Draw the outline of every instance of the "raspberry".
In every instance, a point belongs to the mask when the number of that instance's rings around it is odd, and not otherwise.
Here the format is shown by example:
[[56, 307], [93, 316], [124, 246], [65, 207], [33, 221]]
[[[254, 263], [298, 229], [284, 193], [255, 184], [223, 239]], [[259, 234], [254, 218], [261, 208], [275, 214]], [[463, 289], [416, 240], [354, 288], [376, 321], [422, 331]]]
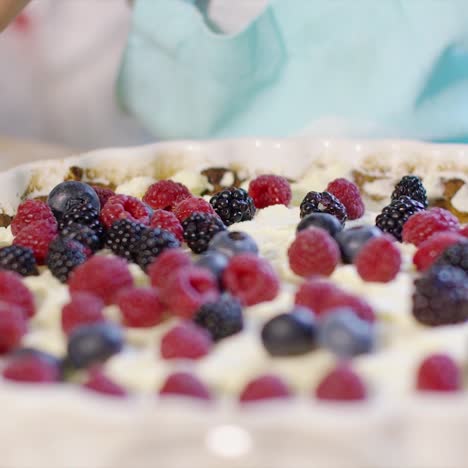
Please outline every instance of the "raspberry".
[[187, 321], [177, 325], [170, 330], [162, 337], [160, 351], [163, 359], [190, 359], [195, 360], [207, 355], [210, 351], [213, 345], [209, 333], [205, 330], [192, 323]]
[[9, 352], [20, 345], [23, 336], [27, 330], [27, 324], [23, 309], [15, 305], [2, 302], [0, 302], [0, 354], [8, 353]]
[[196, 377], [186, 372], [179, 372], [169, 375], [159, 392], [160, 396], [180, 396], [191, 397], [206, 400], [211, 400], [212, 398], [211, 394], [207, 387]]
[[99, 199], [101, 209], [102, 209], [109, 199], [111, 197], [115, 195], [115, 192], [109, 188], [92, 185], [91, 187], [94, 189]]
[[73, 240], [65, 239], [60, 236], [50, 243], [47, 259], [47, 265], [50, 271], [57, 279], [63, 283], [67, 282], [72, 271], [78, 266], [84, 263], [87, 258], [85, 247], [81, 244]]
[[303, 218], [313, 213], [327, 213], [334, 216], [339, 220], [341, 224], [344, 224], [347, 218], [347, 214], [345, 206], [332, 194], [328, 192], [318, 193], [320, 192], [311, 191], [304, 198], [300, 205], [300, 217]]
[[178, 268], [165, 282], [160, 292], [162, 301], [170, 310], [173, 314], [182, 318], [186, 318], [190, 319], [203, 304], [217, 301], [219, 297], [219, 293], [217, 280], [211, 272], [204, 268], [192, 267]]
[[270, 175], [261, 175], [250, 182], [249, 186], [248, 193], [253, 200], [256, 208], [260, 209], [277, 204], [281, 204], [287, 206], [290, 204], [292, 198], [292, 194], [289, 182], [286, 178], [280, 176]]
[[462, 270], [468, 274], [468, 241], [464, 238], [462, 238], [462, 241], [450, 246], [441, 254], [436, 263], [436, 265], [441, 266], [447, 266], [445, 265], [456, 267]]
[[126, 262], [122, 259], [115, 257], [107, 257], [96, 255], [91, 258], [74, 270], [69, 280], [69, 287], [71, 292], [88, 292], [102, 298], [107, 305], [114, 303], [117, 294], [122, 288], [133, 286], [133, 279]]
[[173, 211], [176, 216], [181, 223], [193, 213], [205, 213], [213, 215], [218, 216], [212, 206], [207, 201], [202, 198], [196, 197], [191, 197], [183, 200], [175, 206]]
[[232, 335], [239, 332], [243, 329], [243, 321], [242, 308], [238, 300], [232, 298], [228, 295], [224, 295], [221, 299], [214, 303], [208, 303], [203, 305], [197, 312], [194, 318], [195, 323], [208, 330], [214, 340], [216, 341]]
[[441, 208], [432, 208], [428, 210], [418, 213], [410, 218], [403, 228], [403, 242], [412, 243], [417, 246], [437, 232], [446, 231], [458, 231], [460, 227], [458, 219], [453, 214], [446, 210]]
[[367, 390], [365, 385], [361, 378], [346, 364], [339, 364], [328, 374], [321, 381], [315, 391], [316, 397], [321, 400], [344, 401], [357, 401], [367, 399]]
[[307, 277], [313, 275], [321, 275], [328, 276], [332, 274], [340, 260], [341, 256], [339, 247], [335, 240], [325, 230], [318, 228], [310, 227], [299, 232], [288, 250], [289, 265], [292, 271], [297, 275]]
[[217, 193], [210, 199], [210, 203], [225, 224], [229, 226], [235, 223], [251, 220], [254, 217], [256, 210], [253, 200], [244, 189], [232, 187], [223, 190]]
[[77, 327], [85, 324], [89, 324], [104, 321], [104, 317], [103, 313], [104, 303], [100, 297], [84, 292], [77, 292], [72, 295], [71, 301], [62, 308], [61, 322], [63, 331], [68, 335]]
[[148, 267], [165, 249], [177, 248], [181, 245], [174, 236], [173, 234], [167, 231], [156, 228], [148, 228], [143, 231], [139, 240], [134, 243], [132, 253], [134, 257], [134, 261], [141, 267], [143, 271], [146, 271]]
[[462, 386], [461, 380], [461, 373], [459, 368], [455, 361], [448, 355], [442, 354], [433, 354], [424, 359], [419, 368], [417, 374], [416, 386], [419, 391], [427, 391], [450, 392], [460, 390]]
[[395, 187], [395, 188], [391, 196], [392, 200], [398, 199], [402, 196], [407, 196], [423, 204], [424, 207], [427, 208], [428, 202], [425, 188], [424, 187], [420, 178], [416, 176], [408, 175], [402, 178]]
[[402, 261], [400, 251], [394, 242], [394, 238], [389, 235], [385, 235], [368, 240], [355, 259], [355, 263], [357, 271], [361, 278], [366, 281], [386, 283], [391, 281], [396, 277], [400, 270]]
[[34, 256], [32, 250], [29, 248], [16, 245], [12, 245], [6, 247], [0, 248], [0, 269], [12, 271], [24, 276], [35, 276], [39, 274]]
[[301, 285], [297, 291], [295, 297], [295, 304], [307, 307], [312, 310], [318, 315], [320, 315], [337, 308], [344, 307], [351, 308], [356, 314], [360, 318], [371, 323], [375, 321], [375, 314], [369, 304], [362, 299], [349, 293], [343, 291], [331, 283], [315, 279], [311, 279]]
[[32, 294], [22, 281], [21, 276], [13, 272], [7, 271], [0, 271], [0, 304], [5, 303], [16, 306], [22, 309], [25, 316], [27, 318], [34, 316], [35, 312], [34, 298]]
[[407, 221], [416, 213], [424, 210], [424, 205], [406, 196], [403, 196], [398, 199], [393, 200], [390, 204], [383, 208], [382, 212], [376, 217], [376, 225], [381, 231], [386, 232], [394, 236], [397, 240], [402, 241], [402, 236], [403, 226], [406, 225]]
[[86, 246], [90, 253], [99, 250], [101, 247], [101, 237], [97, 235], [95, 231], [88, 226], [76, 223], [71, 223], [64, 228], [61, 232], [61, 238], [68, 239], [76, 241]]
[[6, 379], [26, 383], [47, 383], [58, 382], [60, 379], [60, 372], [58, 366], [54, 364], [51, 360], [45, 359], [39, 355], [33, 354], [26, 354], [24, 355], [13, 356], [7, 364], [3, 371], [3, 377]]
[[290, 390], [284, 381], [280, 378], [273, 375], [264, 375], [251, 380], [242, 391], [239, 398], [242, 403], [261, 401], [262, 400], [288, 398], [292, 396], [292, 395]]
[[191, 194], [189, 190], [185, 185], [169, 180], [161, 180], [151, 185], [147, 190], [143, 198], [143, 201], [155, 210], [160, 209], [170, 211], [172, 211], [178, 203], [187, 198], [191, 197]]
[[176, 272], [180, 268], [190, 267], [191, 263], [191, 260], [188, 254], [179, 249], [167, 249], [161, 253], [148, 268], [147, 272], [154, 287], [161, 288], [165, 287], [165, 284], [172, 274]]
[[280, 286], [278, 277], [269, 262], [251, 253], [244, 253], [233, 257], [229, 263], [223, 274], [222, 280], [226, 290], [236, 297], [245, 305], [250, 306], [260, 303], [273, 300], [279, 292]]
[[164, 308], [160, 301], [158, 293], [154, 288], [144, 287], [130, 287], [121, 291], [116, 298], [117, 304], [120, 309], [124, 325], [136, 328], [145, 328], [154, 326], [160, 323], [163, 317]]
[[35, 222], [40, 221], [47, 221], [54, 226], [57, 226], [56, 221], [51, 209], [49, 207], [45, 202], [38, 200], [34, 200], [30, 199], [20, 204], [16, 214], [11, 224], [11, 230], [13, 235], [16, 236], [26, 227]]
[[183, 242], [183, 229], [181, 224], [175, 215], [171, 212], [160, 209], [155, 210], [151, 220], [150, 227], [157, 228], [165, 230], [173, 234], [179, 242]]
[[364, 214], [365, 210], [365, 206], [361, 197], [359, 188], [352, 182], [344, 178], [338, 178], [328, 184], [326, 191], [335, 196], [345, 207], [348, 219], [353, 220], [361, 218]]
[[102, 222], [107, 228], [111, 227], [114, 222], [120, 219], [126, 219], [148, 225], [150, 221], [150, 208], [137, 198], [125, 195], [119, 194], [110, 197], [103, 209], [101, 211], [100, 217]]
[[468, 225], [464, 225], [466, 226], [462, 226], [459, 232], [462, 236], [467, 237], [468, 237]]
[[143, 224], [125, 219], [120, 219], [122, 220], [115, 221], [107, 231], [105, 246], [110, 249], [113, 253], [130, 261], [134, 261], [135, 244], [140, 240], [142, 235], [146, 228]]
[[199, 254], [206, 251], [210, 242], [216, 234], [226, 229], [225, 225], [217, 215], [211, 215], [207, 213], [193, 213], [184, 220], [182, 224], [185, 240], [190, 249], [195, 253]]
[[458, 233], [450, 231], [445, 232], [437, 232], [419, 245], [418, 249], [413, 258], [413, 262], [419, 272], [428, 270], [446, 249], [450, 246], [459, 242], [465, 238]]
[[312, 278], [303, 283], [298, 289], [295, 296], [295, 304], [307, 307], [318, 314], [326, 310], [327, 304], [330, 297], [343, 294], [342, 292], [337, 286], [330, 282], [314, 278]]
[[419, 278], [415, 280], [415, 289], [413, 295], [413, 305], [412, 312], [416, 320], [426, 325], [435, 326], [466, 322], [468, 318], [468, 279], [464, 271], [458, 268], [450, 266], [435, 266], [426, 272]]
[[49, 245], [57, 235], [57, 229], [56, 225], [52, 224], [47, 220], [43, 220], [34, 222], [23, 228], [19, 234], [14, 239], [13, 244], [30, 248], [33, 252], [37, 263], [40, 265], [44, 264], [49, 249]]
[[83, 385], [83, 387], [94, 392], [105, 395], [115, 397], [125, 397], [128, 395], [126, 390], [121, 386], [114, 382], [108, 377], [98, 368], [91, 368], [89, 372], [88, 378]]

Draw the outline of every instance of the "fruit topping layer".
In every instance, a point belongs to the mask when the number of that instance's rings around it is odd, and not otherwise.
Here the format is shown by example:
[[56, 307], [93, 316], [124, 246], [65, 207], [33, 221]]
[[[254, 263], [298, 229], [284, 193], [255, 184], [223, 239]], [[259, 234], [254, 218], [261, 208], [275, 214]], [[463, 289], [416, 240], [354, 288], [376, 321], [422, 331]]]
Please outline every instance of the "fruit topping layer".
[[209, 401], [228, 394], [243, 403], [304, 396], [330, 401], [356, 401], [374, 398], [378, 393], [397, 397], [406, 392], [457, 392], [463, 388], [462, 370], [468, 336], [468, 230], [451, 211], [429, 205], [422, 179], [414, 175], [404, 176], [389, 193], [380, 194], [387, 204], [379, 213], [368, 209], [357, 185], [345, 178], [331, 179], [322, 192], [309, 191], [301, 196], [287, 178], [267, 173], [245, 181], [233, 177], [233, 186], [221, 185], [223, 175], [206, 169], [207, 186], [188, 187], [179, 181], [137, 178], [113, 190], [76, 181], [64, 181], [51, 190], [46, 200], [28, 199], [20, 204], [9, 228], [0, 228], [0, 345], [3, 380], [25, 383], [52, 383], [74, 385], [109, 396], [130, 398], [136, 394], [182, 395]]

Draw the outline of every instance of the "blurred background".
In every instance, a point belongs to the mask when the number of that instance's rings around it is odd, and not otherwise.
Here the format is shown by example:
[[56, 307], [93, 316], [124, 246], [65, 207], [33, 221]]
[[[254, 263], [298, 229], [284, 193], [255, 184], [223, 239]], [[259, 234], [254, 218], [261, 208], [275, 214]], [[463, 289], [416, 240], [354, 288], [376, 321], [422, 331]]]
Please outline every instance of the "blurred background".
[[[442, 142], [468, 142], [468, 112], [465, 103], [468, 98], [468, 2], [464, 0], [361, 0], [357, 2], [338, 0], [31, 0], [28, 6], [0, 36], [1, 89], [0, 124], [0, 168], [29, 159], [50, 157], [97, 148], [139, 145], [165, 138], [211, 138], [256, 135], [313, 135], [322, 137], [391, 138], [412, 138]], [[137, 119], [119, 108], [116, 85], [120, 69], [120, 100]], [[212, 31], [203, 26], [195, 10], [188, 3], [198, 7]], [[241, 33], [229, 39], [213, 36], [217, 33]]]
[[[65, 152], [110, 146], [122, 146], [140, 144], [156, 140], [136, 120], [122, 112], [115, 99], [115, 81], [129, 31], [131, 18], [131, 0], [33, 0], [23, 12], [0, 36], [0, 60], [2, 72], [0, 76], [0, 87], [3, 91], [0, 110], [0, 150], [5, 162], [5, 154], [13, 154], [13, 150], [33, 156], [42, 157], [44, 152], [54, 156]], [[209, 19], [224, 31], [231, 32], [241, 28], [266, 5], [267, 0], [244, 0], [234, 9], [230, 8], [231, 0], [203, 0], [199, 3], [208, 3]], [[46, 146], [32, 145], [23, 141], [43, 142]]]

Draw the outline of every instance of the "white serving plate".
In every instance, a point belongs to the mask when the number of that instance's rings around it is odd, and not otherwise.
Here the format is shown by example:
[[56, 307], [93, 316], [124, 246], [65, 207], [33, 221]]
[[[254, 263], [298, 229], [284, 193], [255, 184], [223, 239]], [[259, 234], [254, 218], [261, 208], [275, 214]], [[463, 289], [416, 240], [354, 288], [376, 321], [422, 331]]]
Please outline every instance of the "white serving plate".
[[[349, 405], [323, 404], [307, 398], [298, 398], [286, 403], [267, 403], [240, 409], [236, 402], [223, 400], [209, 406], [182, 399], [159, 401], [155, 398], [137, 397], [122, 401], [96, 396], [68, 386], [27, 387], [3, 382], [0, 386], [0, 466], [7, 468], [144, 468], [148, 467], [169, 468], [277, 468], [328, 467], [467, 467], [465, 442], [468, 426], [468, 400], [464, 395], [447, 397], [409, 395], [393, 400], [374, 397], [369, 402]], [[287, 140], [246, 140], [162, 143], [138, 148], [102, 150], [61, 160], [50, 160], [23, 165], [0, 174], [0, 211], [12, 215], [27, 189], [35, 195], [46, 193], [64, 178], [72, 165], [89, 170], [102, 181], [120, 182], [136, 175], [167, 177], [181, 169], [197, 170], [214, 166], [229, 166], [243, 169], [251, 174], [272, 172], [296, 179], [315, 164], [333, 165], [338, 161], [343, 169], [342, 176], [364, 162], [373, 161], [397, 169], [408, 162], [419, 165], [426, 176], [450, 162], [448, 173], [453, 174], [460, 168], [468, 174], [468, 147], [456, 145], [442, 146], [400, 141], [341, 141], [293, 139]]]

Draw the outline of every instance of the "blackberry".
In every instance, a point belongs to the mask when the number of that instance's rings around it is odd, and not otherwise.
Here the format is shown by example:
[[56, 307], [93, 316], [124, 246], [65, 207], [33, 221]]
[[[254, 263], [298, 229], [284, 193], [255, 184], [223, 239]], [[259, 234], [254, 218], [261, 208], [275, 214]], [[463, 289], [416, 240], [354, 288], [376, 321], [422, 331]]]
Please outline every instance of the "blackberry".
[[0, 249], [0, 269], [13, 271], [23, 276], [29, 276], [38, 275], [38, 271], [36, 261], [33, 252], [30, 248], [17, 245], [11, 245]]
[[87, 226], [77, 223], [71, 223], [64, 227], [61, 233], [62, 237], [67, 239], [74, 240], [82, 244], [87, 247], [93, 252], [99, 250], [102, 246], [102, 242], [94, 230]]
[[335, 196], [328, 192], [321, 192], [310, 191], [305, 197], [301, 203], [300, 208], [300, 217], [303, 218], [313, 213], [327, 213], [334, 216], [339, 220], [341, 224], [344, 224], [347, 218], [346, 208], [344, 206]]
[[134, 244], [139, 241], [143, 232], [148, 228], [140, 223], [139, 223], [125, 219], [120, 219], [122, 220], [115, 221], [108, 230], [106, 235], [105, 246], [110, 249], [113, 253], [130, 261], [134, 260]]
[[140, 239], [133, 244], [131, 252], [133, 256], [133, 260], [141, 267], [143, 271], [146, 271], [147, 267], [153, 262], [156, 257], [166, 249], [171, 248], [176, 248], [180, 246], [179, 242], [173, 234], [167, 231], [157, 228], [145, 228], [141, 234]]
[[225, 225], [231, 225], [235, 223], [251, 220], [254, 217], [256, 210], [253, 200], [244, 189], [231, 187], [217, 193], [210, 199], [210, 203]]
[[413, 295], [413, 303], [412, 312], [416, 320], [426, 325], [435, 326], [465, 322], [468, 318], [468, 277], [464, 271], [458, 268], [451, 266], [435, 266], [419, 278], [415, 280], [415, 291]]
[[191, 250], [195, 253], [199, 254], [206, 251], [211, 240], [217, 233], [226, 229], [226, 227], [218, 216], [206, 213], [199, 213], [195, 212], [185, 219], [182, 224], [184, 231], [184, 239]]
[[70, 274], [74, 268], [86, 261], [85, 249], [83, 245], [76, 241], [64, 238], [60, 236], [50, 243], [46, 262], [49, 269], [53, 275], [63, 283], [67, 282]]
[[436, 264], [442, 266], [446, 265], [456, 267], [463, 270], [468, 275], [468, 241], [462, 241], [447, 248], [440, 256], [436, 262]]
[[242, 308], [239, 302], [235, 299], [225, 294], [218, 302], [204, 304], [197, 312], [194, 318], [195, 323], [204, 328], [211, 334], [213, 340], [217, 341], [221, 339], [232, 335], [239, 332], [243, 329], [243, 321]]
[[99, 239], [103, 239], [104, 235], [104, 228], [99, 219], [99, 213], [92, 203], [83, 203], [78, 205], [73, 206], [63, 214], [59, 222], [59, 230], [61, 231], [71, 224], [75, 223], [87, 226], [95, 232]]
[[383, 209], [376, 219], [376, 226], [381, 229], [381, 231], [386, 232], [394, 236], [397, 240], [402, 241], [402, 229], [407, 220], [414, 214], [420, 211], [424, 210], [424, 205], [418, 201], [414, 200], [407, 196], [403, 196], [393, 201]]
[[428, 203], [426, 191], [424, 187], [420, 178], [416, 176], [412, 175], [406, 175], [401, 179], [395, 187], [391, 197], [392, 200], [396, 200], [402, 196], [407, 196], [414, 200], [418, 201], [423, 204], [424, 208], [428, 208]]

